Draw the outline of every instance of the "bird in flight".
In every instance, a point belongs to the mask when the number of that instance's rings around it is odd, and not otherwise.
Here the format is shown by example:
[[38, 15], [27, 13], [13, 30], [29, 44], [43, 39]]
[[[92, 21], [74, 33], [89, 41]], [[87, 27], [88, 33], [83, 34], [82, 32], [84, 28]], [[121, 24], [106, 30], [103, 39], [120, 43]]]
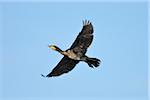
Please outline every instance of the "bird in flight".
[[54, 45], [49, 45], [48, 47], [58, 52], [64, 56], [61, 60], [56, 66], [49, 74], [45, 76], [42, 74], [40, 74], [44, 77], [50, 77], [59, 76], [65, 73], [67, 73], [73, 69], [76, 65], [77, 64], [81, 61], [85, 62], [87, 63], [89, 67], [94, 68], [94, 67], [98, 67], [101, 61], [99, 59], [95, 58], [87, 57], [89, 56], [85, 55], [89, 46], [91, 45], [93, 38], [93, 32], [94, 32], [92, 23], [89, 21], [85, 20], [84, 22], [83, 20], [83, 27], [81, 31], [78, 35], [74, 42], [73, 43], [70, 48], [64, 51], [62, 50], [58, 47]]

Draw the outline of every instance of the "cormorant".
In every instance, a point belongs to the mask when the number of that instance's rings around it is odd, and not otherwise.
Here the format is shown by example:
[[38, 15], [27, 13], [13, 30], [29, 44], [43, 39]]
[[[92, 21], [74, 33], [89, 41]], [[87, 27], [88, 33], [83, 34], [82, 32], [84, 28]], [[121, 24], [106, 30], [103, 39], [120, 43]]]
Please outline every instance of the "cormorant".
[[[92, 24], [90, 21], [85, 20], [84, 22], [83, 20], [83, 27], [81, 31], [78, 35], [74, 42], [69, 49], [68, 49], [64, 51], [57, 47], [58, 46], [52, 45], [47, 46], [53, 50], [57, 51], [61, 54], [65, 56], [61, 59], [61, 60], [56, 66], [46, 77], [49, 77], [58, 76], [68, 72], [72, 70], [76, 65], [78, 63], [81, 61], [86, 62], [91, 68], [98, 67], [101, 61], [100, 60], [96, 58], [92, 58], [85, 55], [86, 51], [87, 53], [87, 48], [89, 47], [92, 42], [93, 38], [93, 30], [94, 32]], [[43, 74], [42, 76], [44, 76]]]

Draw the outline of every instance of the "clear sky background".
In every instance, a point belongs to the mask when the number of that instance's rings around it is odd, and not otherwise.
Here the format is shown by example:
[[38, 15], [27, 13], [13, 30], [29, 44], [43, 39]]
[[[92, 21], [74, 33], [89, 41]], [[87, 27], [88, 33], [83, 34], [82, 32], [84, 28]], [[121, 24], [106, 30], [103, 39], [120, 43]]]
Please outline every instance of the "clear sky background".
[[[1, 54], [0, 52], [1, 60], [0, 71], [1, 75], [0, 90], [0, 97], [5, 100], [71, 100], [114, 100], [137, 100], [148, 100], [147, 96], [148, 86], [148, 67], [147, 44], [148, 40], [147, 27], [148, 16], [147, 11], [147, 2], [122, 2], [88, 3], [19, 3], [15, 3], [2, 3], [0, 7], [1, 35]], [[87, 55], [101, 59], [102, 62], [99, 68], [92, 69], [85, 63], [81, 62], [70, 72], [59, 77], [51, 78], [44, 78], [39, 75], [42, 74], [48, 74], [60, 60], [63, 56], [56, 52], [48, 48], [48, 44], [55, 44], [64, 50], [69, 48], [82, 28], [82, 20], [87, 19], [91, 21], [94, 27], [94, 39], [92, 44], [88, 50]]]

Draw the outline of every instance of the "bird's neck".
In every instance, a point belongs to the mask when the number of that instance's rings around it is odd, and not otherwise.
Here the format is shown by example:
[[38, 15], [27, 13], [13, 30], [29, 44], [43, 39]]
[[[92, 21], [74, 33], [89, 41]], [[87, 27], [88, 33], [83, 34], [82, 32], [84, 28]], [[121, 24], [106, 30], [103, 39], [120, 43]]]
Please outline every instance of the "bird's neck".
[[57, 47], [56, 50], [56, 51], [60, 53], [64, 52], [64, 51]]
[[68, 53], [67, 52], [62, 50], [58, 47], [56, 47], [56, 51], [65, 56], [68, 56]]

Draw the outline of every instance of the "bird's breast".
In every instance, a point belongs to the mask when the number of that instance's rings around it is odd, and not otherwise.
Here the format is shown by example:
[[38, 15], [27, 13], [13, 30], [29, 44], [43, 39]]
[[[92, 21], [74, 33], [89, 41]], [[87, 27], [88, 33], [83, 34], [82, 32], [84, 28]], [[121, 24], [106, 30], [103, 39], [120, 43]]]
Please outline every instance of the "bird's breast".
[[80, 56], [72, 51], [73, 50], [68, 50], [67, 52], [67, 56], [72, 59], [76, 60], [80, 60]]

